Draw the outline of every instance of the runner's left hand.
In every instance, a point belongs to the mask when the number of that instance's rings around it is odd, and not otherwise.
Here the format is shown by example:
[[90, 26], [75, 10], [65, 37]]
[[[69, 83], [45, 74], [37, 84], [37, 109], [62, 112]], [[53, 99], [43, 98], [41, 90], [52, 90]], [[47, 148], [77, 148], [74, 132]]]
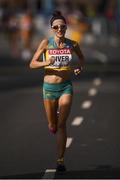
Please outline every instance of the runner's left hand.
[[81, 72], [82, 71], [81, 68], [76, 68], [75, 70], [74, 68], [74, 73], [75, 75], [79, 75]]

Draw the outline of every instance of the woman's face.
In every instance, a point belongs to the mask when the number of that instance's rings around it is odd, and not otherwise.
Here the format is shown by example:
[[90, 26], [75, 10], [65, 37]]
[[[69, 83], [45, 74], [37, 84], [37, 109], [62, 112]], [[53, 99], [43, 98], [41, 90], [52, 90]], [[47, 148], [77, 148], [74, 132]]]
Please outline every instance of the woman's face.
[[52, 26], [53, 32], [54, 32], [56, 36], [60, 38], [64, 36], [66, 31], [67, 27], [65, 23], [62, 19], [56, 19], [58, 20], [54, 20]]

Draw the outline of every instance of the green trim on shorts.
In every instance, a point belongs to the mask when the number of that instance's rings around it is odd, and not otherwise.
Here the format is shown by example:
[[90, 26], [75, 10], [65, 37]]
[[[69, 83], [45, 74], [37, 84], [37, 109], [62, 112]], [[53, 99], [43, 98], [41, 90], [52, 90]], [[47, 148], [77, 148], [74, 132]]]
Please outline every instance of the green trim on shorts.
[[46, 99], [57, 99], [63, 95], [64, 94], [68, 94], [72, 95], [73, 93], [73, 89], [71, 81], [64, 81], [66, 82], [58, 83], [48, 83], [44, 82], [43, 85], [43, 98]]

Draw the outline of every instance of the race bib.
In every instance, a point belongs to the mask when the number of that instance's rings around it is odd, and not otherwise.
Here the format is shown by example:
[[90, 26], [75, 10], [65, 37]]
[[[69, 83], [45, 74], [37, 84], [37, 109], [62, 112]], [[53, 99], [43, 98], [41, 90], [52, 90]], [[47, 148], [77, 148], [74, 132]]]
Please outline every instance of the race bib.
[[48, 55], [49, 59], [51, 57], [53, 57], [55, 61], [54, 64], [50, 65], [50, 67], [57, 68], [68, 66], [69, 66], [69, 64], [72, 58], [71, 50], [66, 48], [67, 49], [49, 49], [48, 51]]

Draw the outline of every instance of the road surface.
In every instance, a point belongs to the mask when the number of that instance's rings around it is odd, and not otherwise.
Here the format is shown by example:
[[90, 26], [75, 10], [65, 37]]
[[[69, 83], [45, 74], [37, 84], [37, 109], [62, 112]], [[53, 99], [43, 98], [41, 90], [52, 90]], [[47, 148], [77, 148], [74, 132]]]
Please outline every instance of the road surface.
[[115, 74], [95, 73], [90, 76], [82, 76], [73, 79], [74, 93], [72, 108], [67, 124], [68, 129], [67, 146], [65, 161], [67, 169], [67, 172], [63, 174], [58, 174], [55, 172], [56, 162], [56, 153], [55, 136], [49, 133], [43, 105], [42, 92], [42, 77], [38, 78], [38, 73], [33, 72], [28, 78], [22, 71], [23, 77], [18, 70], [17, 72], [17, 76], [13, 76], [3, 75], [1, 70], [2, 75], [0, 79], [1, 83], [0, 88], [0, 143], [1, 141], [0, 150], [0, 177], [3, 178], [44, 178], [97, 178], [120, 178], [120, 145], [119, 141], [120, 135], [119, 126], [120, 128], [120, 109], [119, 111], [120, 103], [120, 73]]

